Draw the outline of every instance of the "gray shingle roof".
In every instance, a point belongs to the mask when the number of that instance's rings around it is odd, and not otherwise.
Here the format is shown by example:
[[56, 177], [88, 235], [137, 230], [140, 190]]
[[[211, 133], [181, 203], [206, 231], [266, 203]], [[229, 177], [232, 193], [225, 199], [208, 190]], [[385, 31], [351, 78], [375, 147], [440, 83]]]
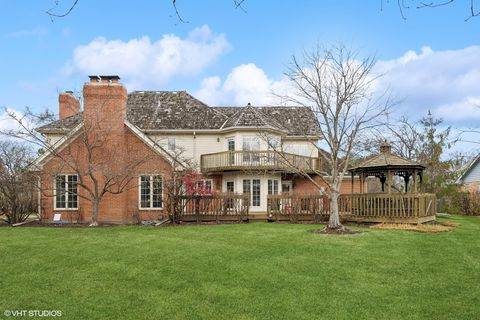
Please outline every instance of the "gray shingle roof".
[[127, 119], [142, 130], [183, 129], [219, 129], [227, 119], [226, 116], [214, 110], [199, 100], [184, 91], [173, 92], [139, 91], [128, 94], [127, 109]]
[[[289, 135], [296, 136], [311, 135], [320, 136], [319, 124], [313, 112], [308, 107], [255, 107], [250, 105], [243, 107], [211, 107], [200, 101], [184, 91], [136, 91], [128, 94], [127, 109], [127, 119], [133, 124], [143, 131], [158, 130], [169, 130], [182, 129], [186, 130], [217, 129], [223, 129], [231, 127], [267, 127], [285, 131]], [[62, 120], [55, 121], [37, 129], [40, 133], [49, 133], [67, 131], [76, 126], [82, 119], [82, 112]]]
[[78, 125], [82, 120], [83, 116], [83, 112], [80, 112], [76, 114], [66, 118], [62, 120], [57, 120], [50, 123], [41, 127], [37, 128], [37, 131], [43, 133], [66, 132], [70, 131], [72, 129]]

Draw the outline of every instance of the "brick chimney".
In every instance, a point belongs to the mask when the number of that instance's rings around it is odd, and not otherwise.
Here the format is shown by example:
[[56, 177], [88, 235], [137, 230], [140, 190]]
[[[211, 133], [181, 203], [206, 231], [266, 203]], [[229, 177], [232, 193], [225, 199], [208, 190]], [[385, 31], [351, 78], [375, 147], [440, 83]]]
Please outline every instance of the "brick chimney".
[[63, 93], [60, 93], [58, 101], [59, 101], [59, 116], [60, 120], [61, 120], [76, 114], [81, 111], [80, 110], [80, 103], [78, 99], [74, 96], [72, 91], [67, 91]]
[[99, 129], [110, 130], [123, 130], [124, 126], [124, 121], [126, 117], [127, 93], [126, 89], [119, 81], [119, 76], [115, 75], [104, 75], [98, 76], [94, 75], [89, 77], [91, 82], [85, 83], [83, 88], [84, 106], [84, 121]]

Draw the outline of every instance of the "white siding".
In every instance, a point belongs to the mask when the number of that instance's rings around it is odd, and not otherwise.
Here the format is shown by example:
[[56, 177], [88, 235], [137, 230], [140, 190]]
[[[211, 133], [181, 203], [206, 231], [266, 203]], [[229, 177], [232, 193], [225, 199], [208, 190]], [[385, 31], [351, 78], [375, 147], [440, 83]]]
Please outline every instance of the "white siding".
[[45, 134], [46, 143], [50, 146], [51, 146], [58, 142], [64, 135], [62, 134]]
[[[257, 137], [260, 141], [260, 150], [268, 150], [267, 136], [256, 131], [233, 131], [235, 132], [219, 133], [194, 133], [175, 134], [149, 135], [153, 140], [167, 150], [169, 137], [174, 137], [177, 149], [182, 152], [182, 157], [193, 160], [196, 165], [200, 165], [200, 156], [203, 154], [209, 154], [228, 150], [228, 138], [235, 138], [235, 150], [242, 150], [243, 144], [243, 137]], [[285, 140], [283, 144], [284, 151], [307, 156], [316, 157], [318, 153], [316, 148], [310, 141], [304, 140]], [[282, 136], [271, 134], [269, 135], [280, 140]]]
[[474, 163], [470, 169], [463, 178], [462, 181], [465, 183], [480, 182], [480, 159], [476, 159], [475, 163]]
[[290, 153], [302, 155], [312, 157], [317, 157], [318, 155], [318, 150], [312, 142], [307, 140], [285, 140], [283, 143], [283, 150], [288, 153]]
[[196, 165], [200, 165], [200, 155], [202, 154], [219, 152], [224, 150], [221, 143], [223, 136], [218, 134], [196, 134], [191, 133], [187, 134], [158, 135], [151, 135], [150, 138], [167, 150], [169, 136], [175, 138], [176, 147], [182, 158], [193, 160]]

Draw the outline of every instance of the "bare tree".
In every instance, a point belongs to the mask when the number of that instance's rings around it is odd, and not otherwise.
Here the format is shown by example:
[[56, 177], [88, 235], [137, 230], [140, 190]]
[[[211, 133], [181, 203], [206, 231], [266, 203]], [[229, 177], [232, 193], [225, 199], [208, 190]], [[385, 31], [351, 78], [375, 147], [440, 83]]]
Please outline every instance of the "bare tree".
[[[90, 226], [98, 226], [99, 208], [102, 200], [106, 194], [118, 195], [130, 188], [137, 187], [131, 181], [136, 177], [134, 173], [139, 166], [149, 160], [151, 156], [140, 154], [130, 146], [124, 143], [119, 137], [118, 132], [113, 132], [116, 121], [107, 122], [99, 115], [91, 117], [88, 120], [84, 119], [69, 133], [63, 138], [72, 140], [60, 149], [58, 143], [53, 144], [35, 129], [39, 122], [52, 122], [51, 114], [44, 116], [38, 116], [27, 110], [24, 114], [20, 115], [5, 109], [5, 113], [18, 124], [18, 129], [10, 130], [0, 130], [0, 134], [16, 138], [37, 146], [53, 160], [48, 169], [40, 174], [49, 175], [44, 179], [55, 179], [61, 173], [74, 173], [79, 180], [72, 182], [66, 180], [67, 188], [74, 190], [80, 189], [77, 196], [90, 202], [92, 207], [92, 217]], [[54, 188], [47, 185], [42, 185], [41, 190], [43, 196], [54, 197]], [[123, 120], [115, 119], [119, 121], [123, 124]]]
[[[419, 9], [429, 9], [441, 7], [446, 7], [452, 5], [457, 0], [443, 0], [433, 1], [411, 0], [400, 0], [392, 1], [386, 0], [381, 0], [381, 9], [383, 11], [384, 3], [395, 3], [400, 13], [401, 17], [405, 20], [408, 20], [404, 12], [412, 8]], [[472, 18], [476, 17], [480, 15], [480, 11], [476, 5], [476, 0], [469, 0], [467, 5], [466, 5], [468, 13], [464, 21], [467, 22]]]
[[[398, 0], [394, 1], [384, 0], [380, 0], [380, 9], [383, 11], [385, 4], [394, 3], [398, 9], [399, 12], [402, 19], [407, 20], [406, 11], [413, 8], [418, 9], [445, 7], [452, 5], [457, 0], [443, 0], [433, 1], [411, 0]], [[55, 18], [62, 18], [68, 16], [75, 8], [78, 4], [80, 0], [72, 0], [66, 9], [60, 10], [59, 9], [60, 0], [55, 0], [53, 7], [45, 11], [52, 21]], [[468, 13], [463, 21], [467, 22], [472, 18], [480, 16], [480, 9], [478, 9], [476, 0], [469, 0], [466, 6], [466, 10]], [[177, 6], [177, 0], [170, 0], [175, 13], [175, 17], [182, 23], [188, 23], [188, 21], [183, 18]], [[244, 5], [246, 1], [244, 0], [233, 0], [233, 5], [235, 9], [239, 9], [246, 13]]]
[[30, 165], [34, 158], [31, 148], [28, 146], [11, 140], [0, 141], [0, 215], [5, 216], [5, 221], [10, 224], [20, 223], [24, 221], [32, 214], [37, 212], [37, 190], [35, 186], [37, 180], [33, 173], [28, 170]]
[[390, 122], [380, 128], [375, 128], [367, 135], [363, 136], [357, 145], [357, 153], [362, 154], [366, 153], [370, 154], [378, 149], [378, 146], [384, 143], [391, 145], [393, 153], [410, 160], [417, 160], [420, 156], [422, 140], [422, 135], [418, 121], [413, 121], [403, 115], [400, 119]]
[[378, 77], [371, 72], [376, 59], [372, 57], [361, 58], [354, 52], [343, 45], [339, 45], [328, 48], [316, 47], [310, 52], [305, 52], [301, 58], [293, 56], [290, 65], [285, 73], [293, 85], [292, 93], [285, 95], [278, 95], [283, 99], [297, 105], [309, 107], [318, 120], [323, 143], [328, 152], [322, 150], [316, 141], [312, 140], [312, 144], [318, 149], [318, 153], [326, 165], [321, 167], [303, 168], [287, 158], [283, 159], [300, 174], [309, 179], [321, 193], [324, 186], [309, 173], [313, 171], [327, 186], [326, 192], [331, 202], [331, 210], [327, 229], [334, 229], [343, 228], [340, 222], [338, 202], [341, 183], [349, 167], [354, 147], [360, 134], [383, 122], [381, 117], [388, 114], [391, 103], [384, 93], [376, 96], [372, 92], [372, 84]]

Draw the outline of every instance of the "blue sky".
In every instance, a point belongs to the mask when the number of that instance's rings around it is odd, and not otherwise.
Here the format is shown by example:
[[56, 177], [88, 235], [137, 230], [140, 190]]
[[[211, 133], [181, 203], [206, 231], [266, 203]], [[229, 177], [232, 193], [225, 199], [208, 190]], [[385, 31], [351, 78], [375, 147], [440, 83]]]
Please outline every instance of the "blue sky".
[[[394, 96], [403, 101], [397, 108], [399, 114], [408, 114], [413, 118], [421, 117], [429, 109], [455, 127], [477, 127], [480, 116], [480, 48], [478, 41], [480, 17], [464, 22], [469, 13], [468, 1], [458, 1], [448, 6], [430, 9], [415, 9], [415, 1], [406, 1], [412, 8], [403, 10], [407, 20], [402, 19], [396, 1], [356, 1], [270, 1], [246, 0], [243, 6], [246, 12], [235, 8], [232, 1], [209, 1], [177, 0], [179, 10], [186, 23], [179, 22], [170, 1], [145, 1], [81, 0], [68, 17], [51, 20], [44, 12], [54, 5], [54, 0], [10, 1], [0, 0], [0, 36], [3, 44], [0, 53], [0, 106], [21, 110], [27, 105], [37, 111], [46, 107], [56, 112], [58, 91], [80, 90], [89, 73], [118, 73], [129, 90], [153, 89], [158, 90], [186, 90], [212, 104], [268, 104], [272, 102], [268, 92], [282, 87], [285, 80], [282, 75], [291, 56], [317, 44], [346, 43], [366, 54], [375, 54], [379, 61], [378, 70], [386, 74], [380, 86], [388, 87]], [[73, 0], [61, 0], [57, 12], [61, 12], [70, 6]]]

